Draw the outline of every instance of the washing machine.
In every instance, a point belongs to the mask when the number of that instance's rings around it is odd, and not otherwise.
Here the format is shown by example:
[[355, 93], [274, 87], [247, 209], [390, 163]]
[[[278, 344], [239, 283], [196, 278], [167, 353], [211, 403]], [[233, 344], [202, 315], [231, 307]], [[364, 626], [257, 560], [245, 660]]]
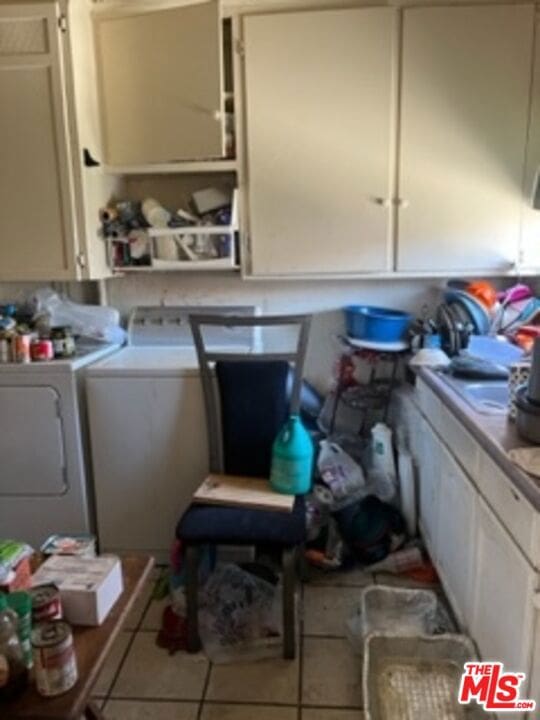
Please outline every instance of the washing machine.
[[[250, 306], [137, 307], [131, 315], [128, 328], [128, 345], [113, 356], [91, 367], [86, 378], [99, 545], [102, 552], [144, 551], [153, 554], [160, 562], [168, 559], [177, 520], [190, 503], [192, 495], [208, 473], [207, 432], [199, 370], [188, 318], [192, 312], [255, 315], [257, 308]], [[216, 351], [252, 351], [258, 344], [256, 329], [243, 327], [235, 328], [209, 327], [205, 332], [205, 343]]]
[[20, 364], [12, 363], [0, 364], [0, 537], [23, 540], [37, 549], [52, 533], [89, 533], [95, 530], [92, 483], [89, 455], [84, 386], [84, 374], [93, 363], [110, 356], [120, 349], [117, 345], [86, 342], [78, 342], [75, 358]]

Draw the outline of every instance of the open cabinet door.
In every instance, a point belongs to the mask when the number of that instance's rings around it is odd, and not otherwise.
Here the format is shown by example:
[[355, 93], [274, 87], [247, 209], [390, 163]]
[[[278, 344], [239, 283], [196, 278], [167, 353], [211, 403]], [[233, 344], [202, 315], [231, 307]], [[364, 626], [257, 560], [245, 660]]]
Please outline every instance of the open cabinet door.
[[106, 164], [111, 165], [135, 165], [221, 157], [224, 149], [222, 123], [222, 45], [221, 20], [218, 0], [158, 10], [136, 6], [116, 11], [97, 11], [95, 17], [96, 48], [102, 125]]

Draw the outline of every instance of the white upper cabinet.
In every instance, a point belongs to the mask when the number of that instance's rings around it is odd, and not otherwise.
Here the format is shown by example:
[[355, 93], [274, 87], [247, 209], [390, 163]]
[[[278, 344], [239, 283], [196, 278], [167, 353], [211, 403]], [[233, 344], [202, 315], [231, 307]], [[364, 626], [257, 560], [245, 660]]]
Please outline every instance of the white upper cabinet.
[[56, 4], [0, 5], [0, 279], [68, 279], [75, 276], [76, 249], [74, 243], [76, 231], [73, 213], [73, 190], [67, 127], [63, 95], [62, 34], [58, 25], [58, 14]]
[[[540, 172], [540, 42], [537, 38], [532, 88], [532, 95], [528, 150], [523, 202], [523, 234], [520, 260], [522, 267], [540, 269], [540, 209], [532, 209], [532, 195], [536, 174]], [[536, 31], [537, 37], [540, 38], [540, 14], [537, 18]]]
[[117, 180], [105, 174], [99, 165], [86, 166], [84, 149], [98, 162], [101, 158], [101, 144], [99, 130], [92, 27], [90, 15], [90, 0], [77, 0], [52, 2], [0, 4], [0, 281], [99, 279], [110, 275], [104, 242], [99, 235], [98, 211], [117, 190]]
[[322, 10], [244, 17], [244, 77], [249, 228], [250, 274], [261, 276], [333, 273], [339, 274], [384, 271], [391, 268], [390, 218], [389, 204], [393, 82], [395, 59], [395, 12], [389, 8]]
[[148, 5], [133, 3], [123, 9], [98, 11], [95, 16], [96, 47], [99, 77], [101, 112], [106, 163], [113, 167], [209, 158], [222, 156], [224, 148], [222, 78], [222, 46], [221, 21], [218, 0], [207, 2], [163, 9], [149, 9]]
[[509, 271], [518, 260], [523, 179], [528, 119], [534, 24], [534, 5], [512, 5], [412, 8], [404, 10], [400, 134], [399, 195], [400, 199], [397, 270], [402, 271]]

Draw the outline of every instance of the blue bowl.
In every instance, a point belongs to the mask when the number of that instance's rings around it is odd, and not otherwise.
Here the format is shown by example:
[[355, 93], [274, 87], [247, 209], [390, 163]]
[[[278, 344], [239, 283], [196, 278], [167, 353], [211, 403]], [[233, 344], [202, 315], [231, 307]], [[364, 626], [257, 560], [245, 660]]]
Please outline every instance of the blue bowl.
[[370, 306], [356, 305], [344, 307], [347, 333], [350, 337], [377, 342], [396, 342], [404, 339], [412, 318], [410, 314], [397, 310]]

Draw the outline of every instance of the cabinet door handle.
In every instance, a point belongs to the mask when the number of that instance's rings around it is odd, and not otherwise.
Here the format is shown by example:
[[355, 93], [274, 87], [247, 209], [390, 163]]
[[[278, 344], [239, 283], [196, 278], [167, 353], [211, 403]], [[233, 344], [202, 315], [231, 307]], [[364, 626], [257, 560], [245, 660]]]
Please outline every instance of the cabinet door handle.
[[409, 207], [410, 203], [408, 200], [401, 198], [397, 198], [395, 202], [395, 204], [399, 207], [404, 209]]
[[372, 202], [380, 206], [387, 208], [391, 206], [391, 202], [388, 198], [377, 196], [379, 197], [374, 197], [372, 198]]

